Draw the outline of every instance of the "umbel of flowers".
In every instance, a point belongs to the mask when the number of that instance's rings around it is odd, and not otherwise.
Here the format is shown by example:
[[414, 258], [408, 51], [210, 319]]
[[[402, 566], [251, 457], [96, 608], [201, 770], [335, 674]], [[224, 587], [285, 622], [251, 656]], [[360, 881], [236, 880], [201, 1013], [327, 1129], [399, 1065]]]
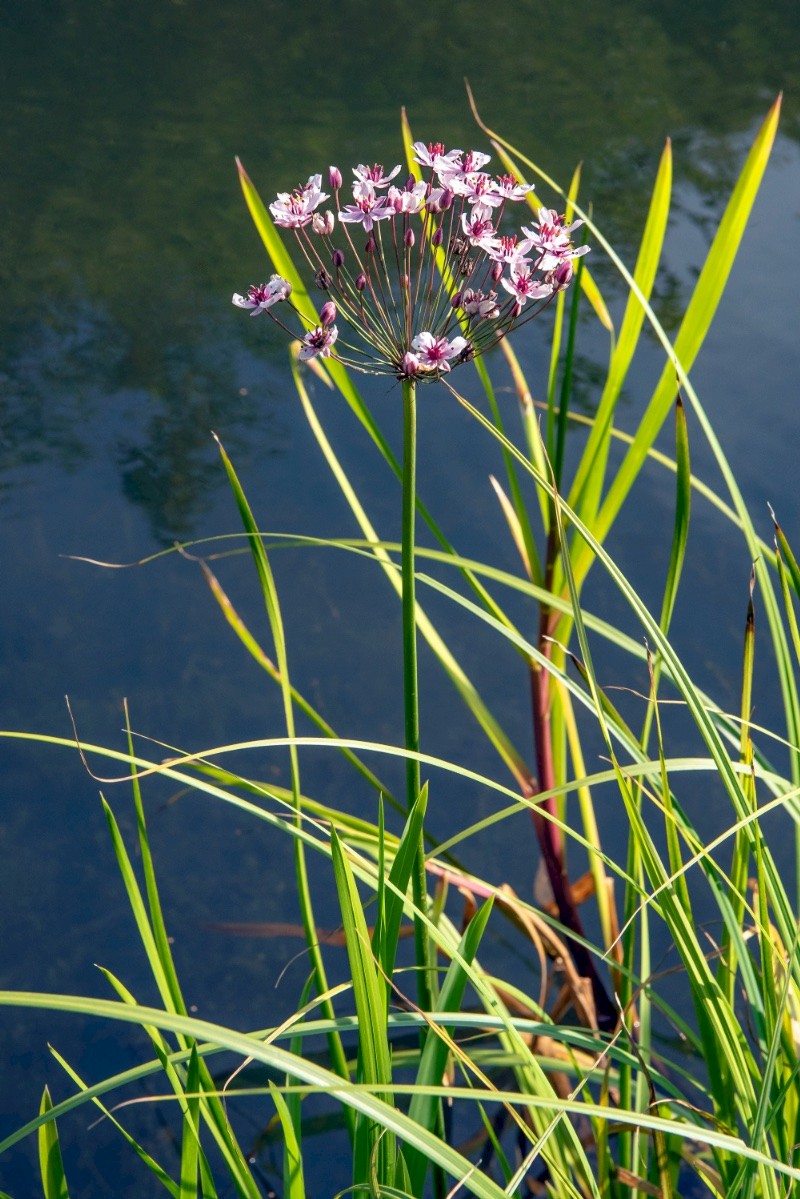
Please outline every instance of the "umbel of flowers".
[[414, 159], [424, 176], [397, 183], [400, 165], [385, 174], [382, 165], [354, 167], [351, 203], [342, 200], [343, 179], [338, 167], [329, 168], [327, 193], [318, 173], [292, 192], [280, 193], [269, 207], [276, 225], [291, 231], [320, 291], [328, 294], [320, 309], [320, 323], [312, 328], [291, 302], [291, 283], [275, 274], [269, 283], [252, 285], [245, 296], [234, 294], [233, 303], [256, 316], [265, 312], [293, 337], [298, 335], [282, 314], [292, 308], [302, 324], [300, 358], [332, 357], [356, 369], [419, 382], [432, 381], [494, 346], [514, 328], [533, 318], [573, 278], [573, 261], [589, 248], [573, 246], [571, 235], [581, 222], [566, 224], [556, 211], [541, 207], [529, 227], [508, 228], [510, 211], [533, 190], [510, 175], [493, 176], [483, 170], [490, 156], [474, 151], [446, 150], [442, 144], [413, 145]]

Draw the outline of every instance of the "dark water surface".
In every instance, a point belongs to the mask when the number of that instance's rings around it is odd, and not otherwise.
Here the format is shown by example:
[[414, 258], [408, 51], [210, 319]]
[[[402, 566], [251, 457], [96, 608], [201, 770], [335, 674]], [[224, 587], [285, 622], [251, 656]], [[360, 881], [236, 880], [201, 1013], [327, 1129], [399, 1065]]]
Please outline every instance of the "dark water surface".
[[[797, 281], [800, 276], [800, 10], [795, 3], [578, 3], [558, 12], [527, 2], [377, 5], [350, 0], [294, 14], [289, 5], [68, 1], [0, 8], [4, 167], [0, 175], [0, 728], [70, 735], [67, 694], [84, 740], [122, 747], [123, 697], [141, 734], [192, 750], [281, 733], [280, 697], [232, 637], [194, 564], [172, 554], [137, 570], [102, 570], [64, 555], [132, 563], [180, 540], [237, 532], [237, 517], [209, 430], [216, 430], [234, 461], [264, 529], [346, 537], [357, 532], [298, 406], [280, 337], [231, 308], [229, 296], [263, 273], [263, 255], [241, 198], [232, 160], [239, 153], [266, 199], [330, 164], [400, 161], [399, 108], [406, 103], [416, 136], [485, 149], [466, 102], [462, 78], [468, 74], [486, 119], [563, 182], [580, 159], [596, 219], [631, 263], [665, 136], [676, 149], [676, 204], [656, 309], [674, 327], [755, 129], [780, 88], [787, 92], [780, 136], [740, 257], [693, 379], [765, 535], [769, 500], [798, 543], [799, 382]], [[108, 995], [94, 962], [109, 967], [144, 1001], [156, 999], [116, 872], [97, 790], [73, 751], [2, 742], [0, 840], [5, 926], [0, 951], [0, 987]], [[288, 842], [212, 802], [152, 787], [147, 800], [165, 908], [188, 1000], [201, 1016], [251, 1028], [270, 1025], [292, 1008], [306, 973], [298, 941], [226, 938], [208, 922], [296, 920]], [[274, 554], [296, 683], [343, 734], [390, 742], [402, 741], [398, 610], [375, 568], [330, 551], [286, 549]], [[501, 468], [494, 447], [439, 388], [424, 389], [420, 414], [420, 490], [461, 552], [516, 570], [514, 552], [486, 479]], [[698, 501], [675, 637], [680, 652], [719, 702], [735, 707], [749, 564], [743, 542]], [[2, 1011], [0, 1132], [33, 1116], [45, 1080], [59, 1099], [70, 1089], [45, 1047], [53, 1042], [89, 1082], [141, 1060], [148, 1048], [134, 1028], [85, 1030], [74, 1020]], [[518, 746], [529, 745], [526, 684], [519, 664], [434, 598], [421, 597]], [[652, 469], [612, 537], [612, 548], [645, 597], [658, 604], [672, 525], [672, 479]], [[74, 1195], [143, 1195], [150, 1179], [111, 1129], [80, 1116], [62, 1128]], [[347, 409], [318, 394], [319, 412], [379, 531], [398, 536], [399, 490]], [[436, 666], [422, 655], [424, 746], [504, 778]], [[528, 893], [536, 857], [525, 819], [474, 849], [473, 866]], [[374, 801], [327, 752], [304, 757], [304, 790], [320, 799], [374, 817]], [[495, 799], [439, 779], [433, 795], [431, 829], [440, 836], [495, 809]], [[265, 628], [252, 569], [244, 556], [218, 563], [223, 583], [255, 631]], [[619, 421], [632, 428], [661, 366], [652, 346], [631, 371]], [[37, 1193], [32, 1142], [0, 1159], [0, 1188], [17, 1198]], [[581, 335], [580, 403], [592, 410], [606, 341], [588, 319]], [[363, 388], [391, 442], [400, 439], [398, 390], [380, 381]], [[518, 347], [539, 395], [545, 390], [548, 318]], [[171, 1131], [147, 1109], [135, 1115], [169, 1163]], [[621, 603], [598, 579], [586, 599], [610, 618], [625, 619]], [[285, 759], [263, 752], [242, 768], [285, 783]], [[512, 429], [515, 404], [501, 358], [491, 365]], [[129, 792], [104, 786], [128, 835], [132, 830]], [[766, 724], [778, 712], [766, 671], [756, 710]], [[695, 469], [716, 481], [697, 428], [692, 429]], [[242, 1109], [256, 1139], [267, 1105]], [[321, 912], [330, 911], [331, 884], [324, 869], [318, 885]]]

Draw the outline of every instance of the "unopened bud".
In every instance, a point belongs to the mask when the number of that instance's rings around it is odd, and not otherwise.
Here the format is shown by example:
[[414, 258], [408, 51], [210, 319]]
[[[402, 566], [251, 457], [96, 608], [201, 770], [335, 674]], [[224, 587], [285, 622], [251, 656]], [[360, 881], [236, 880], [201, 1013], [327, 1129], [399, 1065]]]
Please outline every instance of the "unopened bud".
[[439, 206], [441, 211], [445, 211], [451, 207], [454, 197], [454, 193], [452, 189], [446, 187], [443, 190], [439, 199]]
[[567, 287], [573, 276], [573, 269], [572, 260], [568, 259], [563, 259], [551, 273], [552, 283], [555, 290], [561, 290]]
[[462, 297], [462, 293], [458, 290], [451, 298], [450, 302], [452, 307], [455, 309], [459, 307], [461, 303]]
[[416, 180], [413, 174], [410, 174], [407, 179], [404, 188], [405, 191], [410, 193], [413, 192], [416, 185]]
[[360, 272], [355, 280], [355, 287], [359, 292], [363, 292], [367, 285], [367, 278], [364, 272]]
[[404, 243], [407, 248], [412, 248], [415, 243], [415, 236], [413, 230], [410, 228], [405, 231], [404, 237]]
[[322, 307], [320, 314], [320, 321], [323, 326], [330, 326], [335, 322], [337, 314], [336, 305], [331, 301], [327, 301]]
[[433, 246], [438, 248], [442, 244], [443, 238], [443, 234], [441, 224], [434, 232], [431, 239]]
[[340, 270], [344, 264], [345, 259], [343, 251], [337, 248], [332, 255], [332, 262], [336, 271]]
[[334, 166], [329, 166], [329, 179], [330, 187], [335, 191], [340, 189], [342, 185], [342, 176], [340, 170]]
[[335, 223], [333, 212], [329, 210], [324, 213], [314, 213], [312, 220], [312, 229], [317, 235], [324, 236], [330, 236], [333, 232]]
[[409, 277], [406, 273], [399, 276], [399, 283], [402, 290], [408, 290], [410, 283]]
[[400, 379], [409, 379], [413, 378], [419, 374], [421, 369], [418, 356], [408, 350], [404, 355], [398, 371], [398, 375]]
[[493, 263], [491, 271], [491, 276], [494, 283], [498, 283], [501, 278], [503, 273], [503, 264], [498, 261]]
[[365, 249], [365, 253], [370, 254], [375, 252], [377, 245], [374, 235], [370, 234], [364, 248]]

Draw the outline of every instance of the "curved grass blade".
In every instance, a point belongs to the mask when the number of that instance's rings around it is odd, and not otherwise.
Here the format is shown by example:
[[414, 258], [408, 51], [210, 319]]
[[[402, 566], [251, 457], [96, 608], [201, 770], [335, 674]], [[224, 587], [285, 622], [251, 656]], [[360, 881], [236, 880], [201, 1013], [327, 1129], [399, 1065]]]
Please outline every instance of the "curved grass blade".
[[[299, 761], [295, 739], [294, 708], [289, 674], [287, 649], [279, 600], [268, 556], [248, 502], [232, 464], [221, 444], [217, 439], [222, 460], [244, 526], [259, 579], [275, 646], [289, 746], [293, 800], [297, 824], [302, 820]], [[325, 995], [329, 990], [323, 961], [316, 935], [317, 923], [314, 914], [303, 845], [300, 840], [295, 840], [295, 866], [302, 921], [305, 929], [308, 951], [316, 981], [318, 994]], [[347, 1077], [346, 1057], [340, 1039], [332, 1033], [329, 1046], [333, 1063], [343, 1077]], [[326, 1000], [326, 1014], [333, 1017], [333, 1009]]]
[[[180, 1190], [178, 1185], [141, 1145], [137, 1142], [99, 1098], [95, 1096], [92, 1100], [106, 1119], [116, 1127], [128, 1144], [132, 1148], [154, 1176], [165, 1188], [173, 1199], [180, 1199]], [[87, 1092], [90, 1088], [66, 1060], [51, 1046], [49, 1050], [67, 1074], [83, 1092]], [[160, 1033], [154, 1029], [154, 1033], [166, 1044]]]

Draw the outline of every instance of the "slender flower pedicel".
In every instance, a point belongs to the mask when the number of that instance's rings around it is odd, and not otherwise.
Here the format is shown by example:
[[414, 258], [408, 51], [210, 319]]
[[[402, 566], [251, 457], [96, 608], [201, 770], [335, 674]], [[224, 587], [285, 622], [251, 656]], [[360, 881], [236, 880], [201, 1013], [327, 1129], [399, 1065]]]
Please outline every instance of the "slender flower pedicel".
[[[233, 303], [255, 316], [265, 313], [289, 333], [294, 332], [274, 309], [286, 302], [301, 323], [301, 358], [330, 357], [358, 370], [390, 374], [403, 381], [431, 382], [493, 347], [513, 330], [537, 315], [573, 278], [573, 262], [589, 248], [575, 247], [570, 237], [581, 221], [565, 224], [559, 213], [541, 206], [530, 228], [506, 229], [512, 206], [526, 200], [533, 188], [508, 175], [494, 177], [484, 170], [490, 156], [477, 151], [446, 150], [442, 144], [416, 142], [412, 149], [424, 176], [399, 183], [400, 165], [386, 172], [382, 164], [355, 166], [348, 196], [339, 168], [331, 166], [328, 175], [329, 193], [324, 191], [320, 173], [290, 192], [279, 193], [269, 208], [276, 225], [291, 232], [319, 290], [327, 294], [318, 325], [311, 326], [292, 304], [290, 283], [275, 274], [269, 283], [250, 286], [245, 296], [234, 294]], [[322, 207], [332, 198], [335, 209]]]

